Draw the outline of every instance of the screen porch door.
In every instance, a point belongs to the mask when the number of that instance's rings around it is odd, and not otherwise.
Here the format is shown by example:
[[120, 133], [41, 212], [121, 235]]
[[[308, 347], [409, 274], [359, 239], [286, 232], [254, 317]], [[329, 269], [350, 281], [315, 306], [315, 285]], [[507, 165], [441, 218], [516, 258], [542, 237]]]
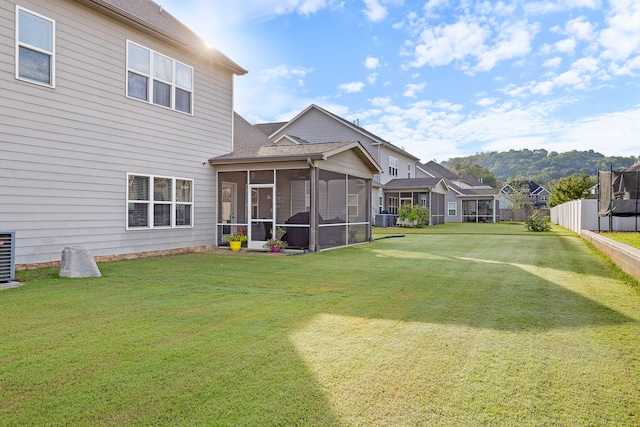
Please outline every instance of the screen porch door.
[[249, 213], [249, 219], [248, 242], [247, 247], [250, 249], [262, 249], [267, 240], [271, 238], [274, 226], [275, 216], [274, 184], [261, 184], [259, 185], [250, 185], [248, 194], [250, 198], [249, 203], [250, 208]]

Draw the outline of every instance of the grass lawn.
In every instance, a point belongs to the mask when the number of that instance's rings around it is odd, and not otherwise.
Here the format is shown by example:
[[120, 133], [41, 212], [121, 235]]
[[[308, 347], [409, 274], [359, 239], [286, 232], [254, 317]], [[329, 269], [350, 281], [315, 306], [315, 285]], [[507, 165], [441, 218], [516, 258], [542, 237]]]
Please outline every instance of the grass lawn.
[[25, 286], [0, 291], [0, 426], [88, 425], [255, 426], [356, 426], [481, 425], [530, 426], [640, 425], [640, 294], [637, 283], [616, 271], [577, 235], [561, 229], [546, 233], [527, 233], [522, 225], [501, 224], [450, 224], [418, 230], [376, 229], [375, 237], [403, 234], [400, 238], [384, 238], [369, 244], [301, 256], [238, 254], [191, 254], [100, 264], [103, 279], [61, 279], [55, 267], [18, 273]]
[[640, 233], [636, 232], [602, 232], [601, 235], [610, 239], [618, 241], [618, 242], [626, 244], [635, 248], [640, 249]]

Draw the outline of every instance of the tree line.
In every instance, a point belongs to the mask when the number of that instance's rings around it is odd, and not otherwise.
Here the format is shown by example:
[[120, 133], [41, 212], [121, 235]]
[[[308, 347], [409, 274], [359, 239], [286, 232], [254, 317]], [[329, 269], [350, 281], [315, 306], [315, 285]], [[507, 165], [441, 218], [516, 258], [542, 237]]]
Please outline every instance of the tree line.
[[583, 151], [574, 150], [562, 153], [541, 149], [529, 150], [531, 149], [513, 150], [502, 152], [484, 152], [469, 156], [452, 158], [442, 164], [461, 176], [468, 175], [495, 187], [500, 186], [514, 180], [530, 180], [547, 188], [553, 186], [555, 182], [564, 177], [576, 175], [585, 175], [597, 180], [598, 170], [620, 169], [628, 167], [639, 161], [640, 157], [630, 156], [606, 156], [593, 150]]

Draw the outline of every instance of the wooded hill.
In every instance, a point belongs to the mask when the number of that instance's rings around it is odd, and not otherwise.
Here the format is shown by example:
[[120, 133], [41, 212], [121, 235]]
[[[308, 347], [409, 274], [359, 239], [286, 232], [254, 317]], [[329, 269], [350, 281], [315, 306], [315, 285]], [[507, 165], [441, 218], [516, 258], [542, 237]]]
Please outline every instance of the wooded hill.
[[625, 157], [619, 156], [607, 157], [592, 150], [584, 151], [575, 150], [563, 153], [549, 152], [544, 149], [524, 150], [511, 150], [504, 152], [487, 152], [465, 157], [452, 158], [442, 164], [448, 168], [455, 171], [463, 166], [476, 164], [487, 169], [502, 183], [507, 183], [515, 179], [524, 179], [534, 181], [540, 185], [549, 186], [555, 181], [563, 177], [583, 173], [596, 178], [599, 170], [619, 169], [629, 167], [640, 159], [634, 156]]

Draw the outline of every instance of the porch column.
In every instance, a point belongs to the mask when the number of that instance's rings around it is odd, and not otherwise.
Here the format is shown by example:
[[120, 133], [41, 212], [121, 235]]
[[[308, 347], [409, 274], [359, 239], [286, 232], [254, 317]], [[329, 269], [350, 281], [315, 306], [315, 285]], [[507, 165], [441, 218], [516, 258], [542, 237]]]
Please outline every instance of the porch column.
[[[374, 216], [372, 214], [372, 209], [368, 209], [368, 219], [367, 217], [368, 223], [368, 241], [371, 242], [372, 240], [372, 225], [374, 220]], [[367, 181], [367, 193], [369, 198], [368, 205], [370, 208], [373, 204], [372, 181], [373, 180], [369, 179]]]
[[429, 197], [428, 201], [429, 211], [429, 226], [435, 225], [433, 223], [432, 211], [433, 213], [432, 206], [432, 191], [429, 191]]
[[318, 180], [318, 174], [315, 165], [311, 164], [310, 167], [310, 194], [309, 237], [309, 250], [314, 251], [318, 251], [317, 238], [318, 212], [318, 199], [319, 195]]

